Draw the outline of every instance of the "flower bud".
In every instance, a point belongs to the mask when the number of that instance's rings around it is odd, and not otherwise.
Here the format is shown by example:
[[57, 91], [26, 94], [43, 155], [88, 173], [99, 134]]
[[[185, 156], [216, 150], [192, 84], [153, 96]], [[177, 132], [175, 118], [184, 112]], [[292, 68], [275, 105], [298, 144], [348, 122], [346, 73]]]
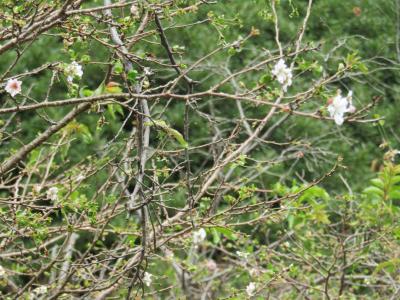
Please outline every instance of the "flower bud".
[[215, 261], [211, 259], [206, 262], [206, 266], [209, 271], [215, 271], [217, 269], [217, 265]]

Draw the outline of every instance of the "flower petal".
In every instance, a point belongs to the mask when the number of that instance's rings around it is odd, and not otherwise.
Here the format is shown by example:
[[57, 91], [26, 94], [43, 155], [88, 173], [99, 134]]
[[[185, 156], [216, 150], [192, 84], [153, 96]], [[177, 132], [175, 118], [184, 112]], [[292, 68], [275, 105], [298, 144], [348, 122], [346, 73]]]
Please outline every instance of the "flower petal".
[[339, 125], [339, 126], [343, 124], [344, 120], [343, 114], [336, 113], [334, 116], [334, 119], [337, 125]]

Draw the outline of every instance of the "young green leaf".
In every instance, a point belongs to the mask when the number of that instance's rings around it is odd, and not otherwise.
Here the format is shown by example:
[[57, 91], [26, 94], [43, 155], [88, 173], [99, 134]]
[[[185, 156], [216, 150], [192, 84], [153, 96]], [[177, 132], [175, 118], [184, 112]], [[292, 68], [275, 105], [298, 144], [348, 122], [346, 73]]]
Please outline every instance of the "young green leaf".
[[151, 122], [149, 122], [144, 125], [150, 126], [154, 125], [160, 128], [161, 129], [170, 136], [172, 136], [182, 147], [186, 148], [188, 147], [188, 143], [185, 140], [182, 134], [178, 131], [170, 127], [165, 121], [161, 120], [154, 120]]

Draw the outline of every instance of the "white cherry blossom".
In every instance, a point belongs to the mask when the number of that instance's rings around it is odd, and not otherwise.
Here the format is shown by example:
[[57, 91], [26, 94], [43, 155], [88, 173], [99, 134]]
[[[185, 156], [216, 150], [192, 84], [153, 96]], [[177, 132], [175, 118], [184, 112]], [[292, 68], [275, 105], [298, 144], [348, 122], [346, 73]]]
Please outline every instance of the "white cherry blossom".
[[6, 84], [5, 89], [5, 91], [11, 95], [13, 97], [14, 97], [21, 92], [22, 88], [21, 89], [22, 83], [22, 82], [16, 79], [9, 79]]
[[194, 232], [193, 235], [193, 242], [194, 244], [198, 244], [205, 240], [206, 236], [206, 231], [203, 228], [199, 229], [200, 230]]
[[246, 292], [249, 297], [250, 295], [250, 297], [255, 295], [256, 289], [256, 284], [254, 282], [250, 282], [246, 288]]
[[139, 9], [137, 5], [133, 4], [130, 9], [130, 11], [133, 17], [135, 18], [139, 18], [140, 16]]
[[76, 181], [79, 182], [85, 179], [86, 177], [82, 174], [80, 174], [76, 177]]
[[6, 274], [6, 273], [5, 269], [1, 266], [0, 267], [0, 278], [4, 277]]
[[349, 91], [347, 97], [343, 97], [340, 90], [338, 90], [337, 95], [333, 98], [329, 100], [329, 104], [327, 109], [330, 115], [334, 120], [337, 125], [342, 125], [344, 121], [344, 114], [348, 112], [352, 113], [356, 110], [352, 103], [352, 91]]
[[350, 90], [347, 97], [349, 102], [349, 106], [348, 111], [349, 113], [353, 113], [357, 110], [356, 109], [352, 102], [352, 97], [353, 93], [352, 90]]
[[73, 62], [65, 67], [64, 71], [67, 76], [67, 81], [70, 83], [72, 83], [74, 78], [81, 78], [83, 74], [83, 70], [82, 66], [75, 61], [73, 61]]
[[49, 199], [53, 201], [56, 201], [58, 198], [58, 188], [56, 187], [52, 187], [48, 189], [46, 194]]
[[280, 59], [274, 67], [272, 71], [272, 73], [276, 78], [277, 80], [282, 86], [283, 91], [286, 92], [288, 87], [292, 85], [292, 72], [290, 68], [288, 67], [283, 59]]
[[33, 192], [37, 194], [39, 194], [41, 192], [42, 188], [41, 184], [37, 184], [33, 186]]
[[154, 276], [153, 275], [147, 272], [145, 272], [143, 277], [143, 281], [145, 284], [145, 285], [149, 287], [150, 286], [152, 282], [152, 278], [150, 278]]
[[39, 295], [43, 295], [47, 293], [47, 287], [43, 285], [39, 286], [32, 291], [34, 293], [32, 294]]
[[245, 259], [246, 260], [247, 260], [250, 254], [247, 252], [236, 251], [236, 254], [240, 257]]

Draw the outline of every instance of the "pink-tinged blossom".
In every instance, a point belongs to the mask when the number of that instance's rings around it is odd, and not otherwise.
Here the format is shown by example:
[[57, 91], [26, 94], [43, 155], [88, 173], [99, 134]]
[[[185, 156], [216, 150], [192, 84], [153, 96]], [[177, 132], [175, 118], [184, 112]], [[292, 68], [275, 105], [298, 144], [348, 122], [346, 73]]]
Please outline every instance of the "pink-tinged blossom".
[[22, 92], [21, 91], [22, 82], [16, 79], [11, 79], [7, 81], [5, 88], [6, 92], [10, 94], [13, 98], [14, 97], [18, 94]]
[[218, 267], [215, 261], [211, 259], [209, 259], [208, 261], [207, 259], [206, 265], [207, 269], [211, 271], [215, 271], [217, 268]]
[[349, 91], [347, 97], [343, 97], [340, 90], [339, 89], [337, 94], [334, 98], [329, 101], [329, 104], [327, 109], [330, 115], [334, 120], [337, 125], [342, 125], [344, 121], [344, 114], [350, 112], [348, 113], [352, 113], [356, 110], [352, 103], [352, 91]]

